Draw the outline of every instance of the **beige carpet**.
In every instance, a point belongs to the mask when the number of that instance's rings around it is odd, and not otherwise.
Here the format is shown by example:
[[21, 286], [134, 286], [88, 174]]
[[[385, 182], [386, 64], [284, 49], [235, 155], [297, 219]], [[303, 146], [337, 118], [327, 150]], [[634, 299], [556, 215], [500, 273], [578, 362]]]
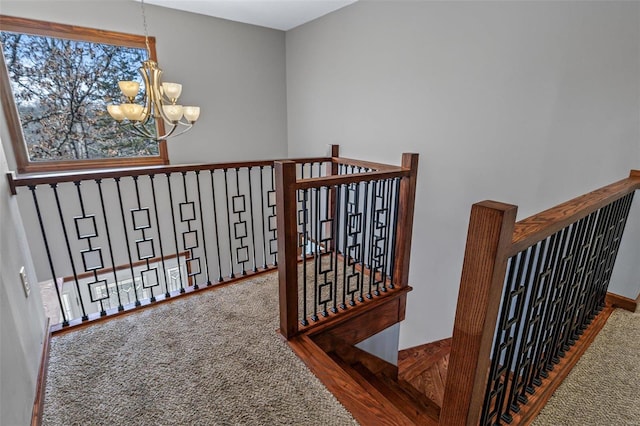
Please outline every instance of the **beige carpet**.
[[188, 297], [60, 336], [52, 339], [43, 420], [44, 425], [333, 425], [357, 424], [350, 415], [292, 352], [275, 331], [278, 327], [277, 275], [270, 273], [238, 284]]
[[534, 426], [601, 426], [610, 425], [623, 426], [640, 425], [640, 312], [632, 313], [617, 308], [594, 341], [533, 423]]

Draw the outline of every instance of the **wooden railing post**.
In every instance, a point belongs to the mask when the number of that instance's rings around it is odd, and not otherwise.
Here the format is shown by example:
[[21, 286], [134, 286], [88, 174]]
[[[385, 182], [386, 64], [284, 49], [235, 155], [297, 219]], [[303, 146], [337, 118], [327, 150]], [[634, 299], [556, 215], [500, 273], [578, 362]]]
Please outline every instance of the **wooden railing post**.
[[296, 162], [288, 161], [275, 162], [277, 231], [278, 259], [280, 328], [281, 332], [288, 340], [298, 333], [298, 265], [297, 223], [296, 170]]
[[477, 425], [480, 418], [490, 363], [490, 354], [505, 276], [509, 250], [511, 246], [517, 210], [517, 206], [490, 201], [473, 204], [470, 220], [457, 307], [445, 390], [440, 420], [440, 425]]
[[401, 179], [399, 191], [398, 217], [395, 240], [395, 255], [393, 283], [397, 288], [406, 287], [408, 283], [410, 257], [415, 200], [419, 154], [415, 153], [403, 153], [401, 168], [410, 169], [410, 175]]

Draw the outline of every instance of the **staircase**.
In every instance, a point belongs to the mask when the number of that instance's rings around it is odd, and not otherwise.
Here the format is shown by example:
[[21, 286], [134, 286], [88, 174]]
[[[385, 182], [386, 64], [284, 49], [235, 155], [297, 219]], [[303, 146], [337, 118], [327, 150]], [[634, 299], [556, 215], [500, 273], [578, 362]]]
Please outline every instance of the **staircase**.
[[291, 347], [362, 425], [529, 425], [605, 324], [614, 307], [604, 299], [620, 299], [606, 293], [635, 190], [640, 189], [640, 172], [632, 171], [629, 177], [516, 223], [515, 219], [517, 207], [489, 201], [473, 205], [453, 337], [400, 351], [397, 366], [355, 347], [357, 343], [403, 320], [407, 294], [411, 288], [405, 285], [305, 329], [288, 340]]

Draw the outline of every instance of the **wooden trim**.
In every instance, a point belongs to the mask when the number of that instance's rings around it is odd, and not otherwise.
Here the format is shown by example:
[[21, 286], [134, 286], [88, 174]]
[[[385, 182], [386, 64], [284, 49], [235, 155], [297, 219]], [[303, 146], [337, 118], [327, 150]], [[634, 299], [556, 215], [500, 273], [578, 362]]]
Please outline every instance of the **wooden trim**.
[[280, 328], [281, 332], [288, 340], [298, 333], [298, 256], [297, 251], [298, 247], [297, 220], [297, 201], [295, 184], [296, 180], [296, 166], [293, 161], [275, 162], [276, 200], [276, 205], [278, 257], [279, 298]]
[[542, 384], [536, 388], [536, 393], [532, 395], [528, 396], [529, 402], [521, 406], [521, 411], [513, 416], [512, 425], [530, 425], [543, 408], [553, 394], [589, 347], [595, 338], [604, 326], [613, 311], [613, 307], [607, 306], [594, 319], [577, 342], [565, 355], [560, 362], [553, 370], [548, 373], [548, 377], [542, 379]]
[[305, 189], [344, 184], [356, 183], [375, 180], [382, 180], [392, 178], [401, 178], [410, 175], [410, 170], [395, 166], [384, 171], [378, 171], [345, 175], [330, 176], [315, 178], [310, 178], [297, 181], [296, 185], [296, 189]]
[[513, 245], [510, 250], [510, 255], [514, 255], [542, 240], [571, 224], [587, 216], [593, 212], [640, 188], [640, 171], [632, 170], [629, 177], [586, 194], [578, 197], [520, 221], [516, 224], [512, 239]]
[[396, 288], [385, 292], [381, 292], [379, 296], [375, 296], [371, 299], [367, 299], [363, 302], [357, 303], [355, 307], [351, 307], [345, 311], [339, 311], [335, 314], [330, 313], [327, 317], [321, 317], [318, 322], [312, 323], [305, 327], [301, 327], [300, 331], [310, 335], [315, 336], [330, 328], [335, 327], [369, 311], [381, 307], [379, 306], [394, 298], [399, 298], [401, 302], [398, 308], [400, 321], [403, 320], [402, 301], [407, 299], [402, 296], [411, 291], [412, 287], [408, 286], [403, 288]]
[[611, 292], [607, 292], [605, 302], [609, 305], [623, 309], [631, 312], [635, 312], [640, 301], [640, 295], [634, 300]]
[[200, 164], [174, 165], [159, 165], [143, 167], [132, 167], [113, 169], [105, 169], [85, 171], [54, 173], [20, 174], [11, 178], [14, 187], [69, 182], [87, 180], [116, 178], [184, 172], [256, 167], [263, 166], [273, 166], [275, 162], [282, 161], [290, 161], [295, 163], [310, 162], [329, 162], [331, 159], [327, 157], [315, 157], [313, 158], [299, 158], [287, 160], [269, 160]]
[[[377, 171], [393, 170], [396, 166], [380, 163], [362, 160], [340, 157], [338, 158], [333, 158], [332, 161], [337, 164], [347, 165], [372, 169], [372, 170]], [[338, 157], [338, 155], [332, 155], [332, 157]]]
[[394, 275], [394, 284], [403, 287], [408, 286], [413, 223], [415, 206], [415, 199], [419, 154], [403, 153], [402, 158], [402, 168], [409, 171], [409, 175], [401, 180], [399, 190], [399, 199], [398, 210], [396, 213], [398, 217], [395, 238], [395, 259], [393, 267]]
[[[401, 321], [399, 317], [399, 298], [388, 298], [378, 303], [375, 310], [370, 310], [353, 315], [349, 320], [324, 329], [322, 332], [316, 332], [312, 333], [314, 341], [327, 352], [334, 351], [339, 344], [355, 345], [376, 334]], [[399, 297], [406, 297], [406, 293], [401, 293]]]
[[445, 425], [477, 425], [479, 421], [489, 368], [491, 347], [496, 323], [506, 270], [507, 254], [511, 241], [517, 210], [516, 206], [489, 201], [485, 201], [472, 207], [454, 325], [452, 345], [440, 422]]
[[[2, 107], [7, 125], [10, 140], [18, 171], [22, 172], [23, 166], [27, 164], [29, 160], [26, 151], [22, 129], [18, 111], [13, 96], [9, 75], [4, 56], [3, 49], [0, 49], [0, 96]], [[0, 20], [2, 19], [2, 15], [0, 15]]]
[[[75, 170], [120, 167], [159, 165], [165, 165], [169, 163], [166, 141], [159, 141], [158, 146], [158, 156], [77, 160], [32, 161], [29, 159], [18, 111], [11, 88], [3, 52], [0, 52], [1, 59], [0, 74], [0, 93], [2, 97], [2, 103], [6, 118], [17, 167], [19, 173], [48, 172], [54, 172], [62, 170]], [[135, 48], [147, 49], [145, 36], [49, 22], [10, 16], [0, 15], [0, 31], [4, 31], [98, 43], [117, 45]], [[150, 59], [157, 62], [155, 37], [148, 37]], [[164, 124], [161, 119], [157, 124], [159, 134], [164, 134]]]
[[48, 317], [45, 322], [44, 335], [42, 350], [36, 385], [36, 392], [32, 412], [31, 426], [37, 426], [41, 425], [45, 395], [49, 358], [49, 352], [51, 336], [50, 328], [49, 326], [50, 320]]

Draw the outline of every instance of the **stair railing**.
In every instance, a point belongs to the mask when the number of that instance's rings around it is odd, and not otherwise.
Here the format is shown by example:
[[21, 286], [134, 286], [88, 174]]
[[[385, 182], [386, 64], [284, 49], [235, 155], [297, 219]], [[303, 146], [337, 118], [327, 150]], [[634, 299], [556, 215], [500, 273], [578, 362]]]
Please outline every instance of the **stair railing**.
[[[31, 251], [35, 259], [39, 283], [47, 282], [48, 299], [44, 301], [49, 309], [54, 330], [165, 300], [171, 297], [276, 268], [282, 257], [278, 254], [276, 221], [274, 160], [208, 164], [158, 166], [58, 173], [16, 175], [9, 173], [8, 178], [13, 194], [18, 196]], [[317, 178], [333, 165], [331, 156], [288, 160], [298, 178]], [[338, 145], [332, 148], [337, 158]]]
[[[337, 157], [336, 149], [324, 176], [300, 179], [296, 176], [294, 163], [289, 161], [275, 162], [278, 248], [281, 260], [279, 264], [280, 314], [281, 333], [288, 339], [323, 322], [368, 302], [407, 288], [418, 158], [418, 154], [403, 154], [401, 167]], [[404, 317], [404, 298], [402, 298], [399, 316]]]
[[545, 380], [559, 363], [567, 363], [568, 353], [603, 307], [611, 275], [635, 190], [640, 189], [640, 171], [633, 170], [627, 178], [515, 223], [517, 206], [490, 201], [481, 202], [472, 207], [443, 403], [440, 419], [442, 425], [471, 425], [520, 424], [531, 419], [532, 395], [540, 402], [559, 384], [557, 378]]

